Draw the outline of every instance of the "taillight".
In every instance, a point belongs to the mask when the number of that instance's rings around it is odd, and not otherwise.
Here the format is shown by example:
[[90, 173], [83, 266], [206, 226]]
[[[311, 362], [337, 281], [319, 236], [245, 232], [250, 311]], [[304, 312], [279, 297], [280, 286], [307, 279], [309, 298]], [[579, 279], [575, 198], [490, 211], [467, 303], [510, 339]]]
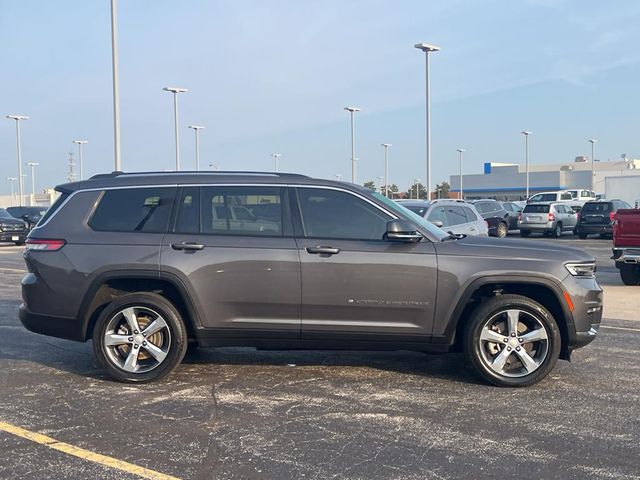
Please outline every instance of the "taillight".
[[548, 221], [550, 222], [555, 221], [555, 215], [553, 213], [549, 213], [548, 216]]
[[579, 222], [581, 218], [581, 216], [580, 212], [578, 212], [576, 213], [577, 217], [577, 221]]
[[28, 238], [26, 241], [26, 246], [27, 250], [44, 251], [57, 251], [61, 249], [66, 243], [66, 241], [61, 239], [32, 239]]
[[518, 221], [521, 221], [522, 219], [522, 213], [518, 213]]
[[614, 221], [616, 218], [616, 213], [612, 211], [611, 213], [610, 211], [610, 221]]

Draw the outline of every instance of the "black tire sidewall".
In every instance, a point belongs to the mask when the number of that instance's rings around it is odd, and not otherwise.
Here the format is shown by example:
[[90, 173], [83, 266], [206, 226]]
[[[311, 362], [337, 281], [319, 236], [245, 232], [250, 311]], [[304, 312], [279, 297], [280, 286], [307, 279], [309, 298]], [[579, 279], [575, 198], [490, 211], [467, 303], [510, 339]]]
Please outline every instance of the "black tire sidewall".
[[636, 267], [632, 267], [624, 266], [619, 269], [621, 279], [624, 284], [630, 286], [636, 286], [640, 284], [640, 270]]
[[[124, 295], [115, 300], [102, 311], [95, 324], [93, 331], [93, 345], [95, 354], [99, 362], [111, 377], [119, 381], [134, 383], [144, 383], [158, 380], [169, 374], [182, 360], [186, 352], [188, 339], [185, 326], [179, 313], [173, 304], [160, 295], [153, 293], [134, 293]], [[109, 320], [119, 311], [128, 306], [135, 306], [146, 307], [155, 311], [163, 317], [169, 328], [171, 335], [171, 342], [168, 354], [164, 361], [159, 366], [148, 372], [138, 374], [126, 372], [114, 365], [108, 358], [104, 344], [104, 334]]]
[[[494, 297], [480, 305], [473, 311], [464, 331], [464, 352], [467, 359], [475, 369], [484, 379], [497, 386], [506, 387], [523, 387], [533, 385], [548, 375], [556, 364], [561, 348], [561, 337], [558, 325], [549, 311], [538, 303], [526, 297], [518, 295], [507, 294]], [[547, 356], [540, 367], [534, 372], [523, 377], [516, 378], [501, 376], [492, 371], [485, 363], [481, 355], [479, 338], [483, 326], [489, 318], [508, 307], [520, 309], [534, 315], [545, 327], [549, 340]]]

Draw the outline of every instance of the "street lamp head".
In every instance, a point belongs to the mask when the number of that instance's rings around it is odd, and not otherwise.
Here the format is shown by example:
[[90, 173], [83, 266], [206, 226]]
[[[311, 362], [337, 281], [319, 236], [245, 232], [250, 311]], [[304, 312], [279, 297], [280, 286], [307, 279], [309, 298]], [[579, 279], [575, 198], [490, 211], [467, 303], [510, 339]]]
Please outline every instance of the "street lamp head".
[[391, 144], [387, 143], [383, 143], [380, 145], [386, 148], [390, 147], [393, 145]]
[[85, 140], [74, 140], [72, 143], [80, 145], [86, 144], [89, 142]]
[[6, 181], [7, 180], [12, 182], [17, 180], [17, 177], [6, 177]]
[[596, 139], [589, 139], [588, 142], [590, 142], [592, 144], [597, 143], [598, 140]]
[[11, 119], [18, 121], [23, 120], [28, 120], [30, 117], [22, 115], [6, 115], [6, 118]]
[[271, 153], [271, 156], [275, 158], [281, 157], [282, 155], [283, 154], [275, 153]]
[[352, 107], [348, 106], [343, 108], [347, 111], [354, 113], [352, 112], [357, 112], [361, 111], [361, 109], [357, 107]]
[[414, 47], [423, 51], [424, 52], [435, 52], [440, 51], [440, 47], [435, 45], [423, 43], [418, 43], [420, 44], [415, 44]]
[[460, 153], [467, 151], [465, 150], [467, 149], [459, 148], [455, 150]]
[[194, 125], [191, 125], [187, 127], [195, 130], [205, 129], [205, 127], [203, 126]]
[[526, 136], [527, 136], [533, 133], [532, 131], [522, 131], [521, 133]]
[[39, 166], [39, 163], [35, 162], [26, 162], [26, 165], [32, 167]]
[[180, 87], [164, 87], [163, 90], [166, 91], [174, 93], [184, 93], [188, 92], [188, 89]]

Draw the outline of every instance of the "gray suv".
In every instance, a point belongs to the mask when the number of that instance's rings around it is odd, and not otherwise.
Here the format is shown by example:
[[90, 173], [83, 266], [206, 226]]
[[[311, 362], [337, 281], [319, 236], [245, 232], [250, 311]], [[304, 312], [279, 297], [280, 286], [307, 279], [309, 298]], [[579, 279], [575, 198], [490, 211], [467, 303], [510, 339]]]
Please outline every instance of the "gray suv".
[[598, 332], [602, 311], [602, 291], [594, 278], [595, 258], [579, 250], [511, 239], [509, 244], [488, 238], [451, 235], [385, 197], [355, 185], [290, 174], [226, 172], [188, 173], [114, 173], [56, 187], [61, 196], [28, 236], [25, 257], [28, 270], [22, 281], [21, 322], [31, 331], [83, 342], [92, 338], [96, 356], [109, 374], [120, 381], [147, 382], [166, 376], [183, 360], [189, 340], [203, 347], [240, 346], [274, 349], [412, 350], [430, 352], [462, 351], [483, 378], [499, 386], [528, 386], [542, 379], [552, 370], [558, 358], [569, 359], [572, 351], [591, 342]]

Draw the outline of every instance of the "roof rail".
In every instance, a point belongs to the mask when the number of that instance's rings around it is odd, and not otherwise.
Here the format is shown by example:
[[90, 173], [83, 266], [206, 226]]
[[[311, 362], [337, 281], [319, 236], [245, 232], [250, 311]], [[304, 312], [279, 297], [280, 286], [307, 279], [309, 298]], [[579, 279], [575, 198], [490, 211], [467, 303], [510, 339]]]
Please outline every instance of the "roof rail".
[[112, 171], [114, 172], [103, 174], [97, 174], [89, 178], [94, 179], [114, 178], [122, 176], [160, 175], [191, 175], [195, 174], [206, 175], [251, 175], [268, 176], [283, 177], [310, 178], [307, 176], [302, 174], [281, 172], [247, 171], [150, 171], [134, 172]]

